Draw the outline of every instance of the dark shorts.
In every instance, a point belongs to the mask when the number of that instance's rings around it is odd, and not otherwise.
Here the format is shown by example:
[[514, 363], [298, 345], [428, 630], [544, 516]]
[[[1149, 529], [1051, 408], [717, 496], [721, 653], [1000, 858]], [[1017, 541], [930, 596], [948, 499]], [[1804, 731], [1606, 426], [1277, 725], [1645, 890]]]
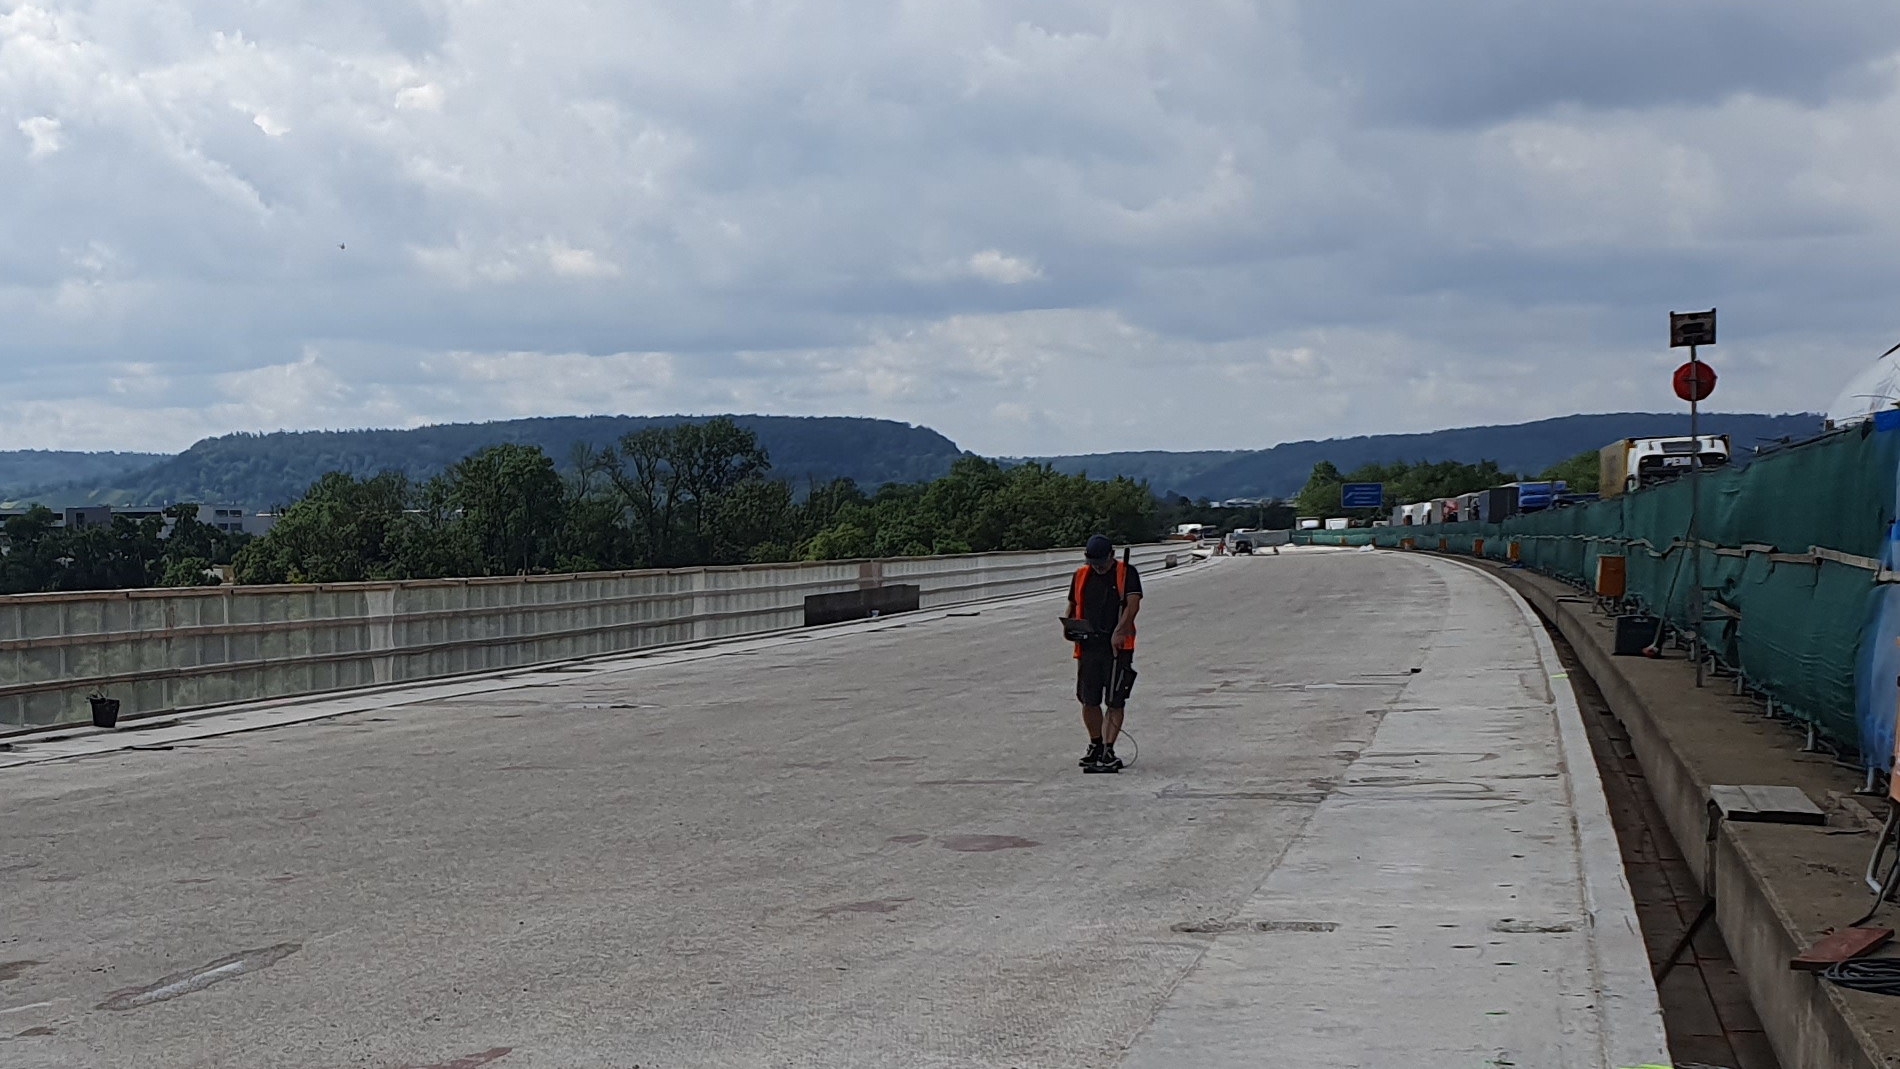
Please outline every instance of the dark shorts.
[[1110, 707], [1121, 708], [1125, 705], [1132, 690], [1136, 674], [1133, 668], [1133, 651], [1124, 651], [1113, 655], [1107, 650], [1096, 651], [1085, 649], [1077, 664], [1078, 671], [1076, 697], [1085, 706], [1103, 706], [1105, 696]]

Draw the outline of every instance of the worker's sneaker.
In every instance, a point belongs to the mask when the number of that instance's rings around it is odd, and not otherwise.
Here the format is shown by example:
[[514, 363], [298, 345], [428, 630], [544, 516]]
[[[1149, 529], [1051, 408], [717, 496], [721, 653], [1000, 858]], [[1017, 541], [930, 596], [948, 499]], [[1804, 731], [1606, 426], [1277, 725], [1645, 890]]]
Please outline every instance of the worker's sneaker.
[[1092, 742], [1078, 764], [1081, 768], [1088, 769], [1099, 761], [1105, 746], [1101, 743]]
[[1123, 762], [1116, 755], [1112, 745], [1105, 745], [1095, 767], [1097, 771], [1108, 773], [1119, 772], [1124, 766]]

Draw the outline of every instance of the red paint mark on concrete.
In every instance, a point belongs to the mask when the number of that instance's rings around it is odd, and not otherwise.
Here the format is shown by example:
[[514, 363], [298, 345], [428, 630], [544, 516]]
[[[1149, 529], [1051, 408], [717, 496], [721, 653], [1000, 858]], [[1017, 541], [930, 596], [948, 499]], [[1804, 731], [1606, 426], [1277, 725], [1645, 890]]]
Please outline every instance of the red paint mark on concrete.
[[896, 912], [903, 905], [914, 900], [910, 898], [896, 898], [849, 903], [830, 906], [815, 911], [817, 915], [827, 917], [845, 913], [868, 913], [887, 914]]
[[991, 852], [1010, 849], [1024, 849], [1040, 846], [1038, 842], [1014, 836], [996, 835], [954, 835], [940, 837], [938, 841], [940, 845], [947, 849], [960, 852]]
[[478, 1069], [510, 1054], [513, 1048], [498, 1047], [479, 1053], [470, 1055], [447, 1062], [424, 1065], [409, 1065], [397, 1067], [395, 1069]]

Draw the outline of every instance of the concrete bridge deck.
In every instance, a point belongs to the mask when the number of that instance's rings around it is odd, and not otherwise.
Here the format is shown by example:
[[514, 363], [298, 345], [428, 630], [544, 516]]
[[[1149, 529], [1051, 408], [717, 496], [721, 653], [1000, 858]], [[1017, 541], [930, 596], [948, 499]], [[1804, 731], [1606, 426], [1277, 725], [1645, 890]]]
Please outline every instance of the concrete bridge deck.
[[0, 768], [0, 1065], [30, 1067], [281, 1067], [285, 1069], [777, 1069], [781, 1067], [1615, 1067], [1667, 1062], [1654, 991], [1578, 714], [1546, 638], [1498, 582], [1452, 562], [1391, 554], [1302, 550], [1151, 575], [1130, 725], [1140, 756], [1121, 776], [1082, 776], [1071, 667], [1054, 622], [1060, 597], [966, 608], [380, 696], [330, 720], [217, 736], [213, 718], [166, 730], [161, 748]]

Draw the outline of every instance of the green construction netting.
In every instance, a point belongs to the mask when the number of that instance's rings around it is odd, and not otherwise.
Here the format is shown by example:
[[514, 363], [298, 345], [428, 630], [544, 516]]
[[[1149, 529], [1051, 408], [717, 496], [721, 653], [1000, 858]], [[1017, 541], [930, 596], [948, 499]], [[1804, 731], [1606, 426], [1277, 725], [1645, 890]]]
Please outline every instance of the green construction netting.
[[[1872, 766], [1887, 767], [1892, 757], [1895, 675], [1869, 666], [1889, 664], [1900, 621], [1900, 590], [1882, 578], [1881, 566], [1891, 567], [1900, 427], [1885, 419], [1765, 455], [1745, 467], [1706, 473], [1699, 488], [1702, 583], [1710, 598], [1705, 631], [1716, 657], [1835, 743], [1858, 750]], [[1499, 524], [1468, 523], [1304, 533], [1313, 544], [1397, 546], [1409, 537], [1419, 549], [1471, 553], [1480, 538], [1484, 557], [1507, 560], [1510, 543], [1518, 543], [1522, 565], [1567, 580], [1593, 584], [1599, 555], [1625, 555], [1628, 595], [1646, 609], [1686, 626], [1694, 614], [1693, 556], [1687, 547], [1693, 501], [1690, 480], [1683, 479], [1600, 502], [1512, 517]]]

